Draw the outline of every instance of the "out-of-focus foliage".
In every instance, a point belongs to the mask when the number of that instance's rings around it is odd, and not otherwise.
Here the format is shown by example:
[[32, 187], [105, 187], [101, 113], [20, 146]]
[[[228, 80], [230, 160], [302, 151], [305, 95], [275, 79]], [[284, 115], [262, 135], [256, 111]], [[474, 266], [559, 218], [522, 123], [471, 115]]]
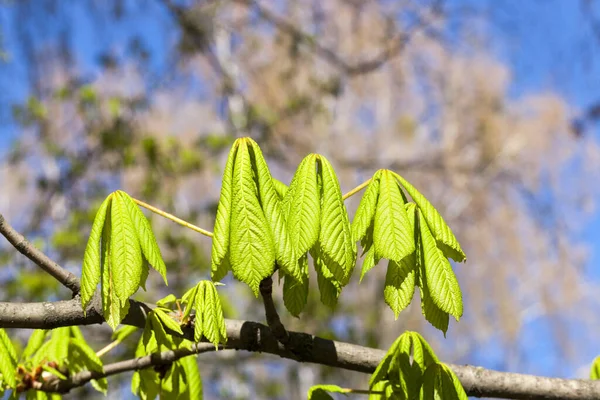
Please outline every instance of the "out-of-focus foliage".
[[[385, 268], [373, 268], [359, 285], [349, 284], [334, 310], [321, 307], [318, 291], [311, 290], [301, 319], [283, 318], [287, 327], [386, 349], [404, 328], [424, 332], [443, 360], [461, 362], [485, 358], [485, 347], [493, 343], [501, 352], [487, 360], [510, 370], [532, 369], [519, 336], [533, 325], [550, 345], [547, 356], [582, 361], [586, 340], [569, 329], [567, 322], [578, 325], [578, 332], [597, 332], [599, 309], [584, 267], [585, 248], [575, 239], [593, 206], [594, 187], [588, 183], [598, 168], [600, 151], [593, 137], [570, 135], [571, 110], [565, 100], [551, 91], [510, 97], [511, 70], [481, 45], [487, 38], [466, 30], [470, 17], [440, 1], [358, 3], [342, 0], [307, 2], [194, 1], [184, 3], [159, 0], [141, 3], [84, 1], [74, 5], [47, 0], [10, 2], [0, 5], [10, 23], [1, 28], [2, 50], [10, 56], [0, 67], [0, 75], [24, 81], [10, 102], [0, 98], [2, 113], [10, 113], [16, 137], [0, 167], [0, 210], [42, 248], [77, 275], [95, 211], [106, 196], [118, 188], [205, 228], [213, 225], [227, 150], [236, 137], [249, 135], [259, 142], [275, 176], [288, 184], [300, 159], [310, 152], [323, 153], [335, 167], [343, 192], [357, 185], [380, 168], [393, 169], [416, 186], [439, 209], [469, 255], [469, 263], [455, 268], [465, 298], [464, 323], [453, 325], [447, 338], [426, 329], [418, 302], [413, 302], [396, 320], [381, 298], [386, 281]], [[353, 373], [275, 361], [266, 365], [251, 357], [244, 363], [234, 363], [221, 353], [215, 361], [202, 365], [203, 380], [217, 383], [204, 389], [205, 396], [302, 398], [313, 383], [366, 379]], [[151, 221], [169, 272], [169, 293], [180, 293], [189, 288], [189, 282], [210, 277], [210, 241], [153, 215]], [[1, 248], [2, 301], [61, 299], [69, 294], [11, 250]], [[246, 318], [263, 318], [260, 303], [251, 300], [246, 288], [228, 281], [224, 291], [236, 302], [222, 307], [236, 310]], [[149, 274], [147, 289], [153, 299], [162, 287], [158, 274]], [[100, 345], [109, 341], [110, 329], [90, 331], [89, 337]], [[360, 201], [352, 199], [347, 203], [351, 216]], [[123, 351], [134, 354], [135, 342]]]

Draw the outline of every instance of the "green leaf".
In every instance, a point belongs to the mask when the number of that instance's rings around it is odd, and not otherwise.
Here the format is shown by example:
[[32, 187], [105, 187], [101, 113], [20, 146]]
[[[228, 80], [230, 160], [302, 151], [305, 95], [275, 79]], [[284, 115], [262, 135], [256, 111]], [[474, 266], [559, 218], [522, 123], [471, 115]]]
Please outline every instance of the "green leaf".
[[[373, 387], [370, 388], [371, 393], [368, 399], [371, 400], [397, 400], [393, 395], [393, 388], [391, 382], [386, 380], [377, 382]], [[372, 392], [383, 392], [385, 394], [375, 393]]]
[[324, 262], [319, 243], [317, 243], [313, 248], [310, 253], [313, 259], [314, 268], [317, 274], [317, 281], [320, 293], [320, 298], [322, 303], [330, 307], [334, 307], [337, 303], [343, 285], [337, 280]]
[[372, 225], [376, 211], [379, 195], [379, 191], [380, 187], [379, 182], [381, 172], [377, 171], [373, 176], [371, 181], [365, 190], [362, 198], [353, 220], [352, 225], [352, 236], [354, 242], [361, 240], [367, 233], [368, 228]]
[[[158, 351], [162, 351], [161, 348], [164, 347], [167, 349], [173, 348], [173, 340], [171, 336], [167, 334], [164, 328], [163, 324], [161, 320], [158, 316], [159, 310], [155, 309], [149, 313], [147, 318], [150, 320], [151, 328], [155, 338], [157, 346]], [[149, 346], [145, 349], [148, 351]]]
[[203, 336], [217, 348], [220, 343], [226, 344], [227, 336], [223, 313], [220, 299], [213, 283], [209, 281], [201, 281], [196, 300], [195, 340], [199, 342]]
[[469, 399], [466, 395], [462, 386], [452, 371], [445, 365], [441, 363], [436, 363], [427, 368], [423, 376], [422, 397], [423, 400], [436, 400], [440, 399], [457, 400], [465, 400]]
[[235, 141], [229, 153], [223, 176], [220, 196], [217, 211], [213, 233], [211, 256], [211, 278], [215, 281], [221, 280], [227, 273], [229, 269], [229, 263], [224, 261], [228, 258], [229, 249], [230, 231], [230, 226], [233, 196], [232, 193], [234, 162], [237, 154], [239, 141]]
[[17, 366], [16, 353], [11, 341], [4, 329], [0, 328], [0, 374], [2, 374], [2, 381], [11, 388], [16, 388], [16, 368]]
[[48, 331], [44, 330], [36, 329], [30, 336], [26, 347], [22, 354], [21, 359], [25, 361], [35, 354], [40, 348], [43, 344], [45, 340]]
[[416, 276], [414, 254], [405, 258], [399, 263], [392, 260], [389, 261], [386, 276], [384, 292], [384, 297], [385, 301], [395, 314], [396, 320], [400, 312], [410, 304], [414, 293], [415, 285], [415, 274]]
[[198, 366], [197, 361], [195, 356], [181, 358], [178, 362], [183, 366], [184, 374], [187, 380], [187, 390], [189, 399], [203, 399], [203, 387], [201, 377]]
[[176, 302], [177, 300], [176, 296], [172, 294], [169, 294], [156, 302], [157, 306], [166, 307], [170, 304], [172, 304]]
[[142, 252], [145, 258], [154, 269], [161, 274], [166, 285], [168, 285], [166, 274], [166, 266], [162, 257], [161, 252], [149, 221], [137, 205], [129, 195], [122, 191], [117, 191], [127, 208], [131, 220], [138, 238], [139, 243]]
[[403, 334], [394, 341], [390, 347], [372, 375], [369, 382], [369, 386], [372, 390], [377, 383], [388, 379], [388, 374], [389, 368], [394, 357], [402, 341], [407, 339], [403, 339]]
[[594, 359], [594, 360], [591, 367], [590, 374], [590, 379], [595, 380], [596, 380], [600, 379], [600, 356], [599, 356]]
[[156, 316], [166, 328], [167, 328], [182, 335], [183, 335], [183, 333], [181, 329], [180, 324], [164, 312], [161, 310], [157, 308], [156, 307], [153, 311]]
[[142, 273], [142, 260], [140, 244], [135, 228], [128, 211], [127, 204], [122, 192], [116, 192], [111, 204], [111, 238], [110, 236], [111, 254], [112, 277], [114, 284], [114, 288], [118, 298], [123, 303], [132, 295], [135, 293], [140, 285]]
[[415, 251], [414, 240], [414, 231], [412, 229], [400, 190], [392, 172], [387, 170], [381, 170], [380, 177], [380, 186], [379, 197], [375, 214], [374, 225], [374, 233], [373, 231], [375, 251], [378, 257], [385, 258], [399, 262], [404, 258]]
[[337, 177], [331, 165], [325, 157], [318, 155], [322, 183], [322, 201], [321, 224], [319, 240], [323, 262], [339, 283], [343, 285], [348, 283], [356, 261], [356, 244], [353, 240], [348, 216]]
[[[295, 254], [299, 257], [308, 252], [314, 245], [319, 237], [320, 217], [320, 195], [317, 180], [317, 170], [316, 163], [317, 157], [314, 153], [303, 159], [297, 169], [284, 199], [284, 208], [286, 213], [287, 223], [290, 239], [294, 246]], [[299, 276], [294, 276], [297, 280]]]
[[[79, 339], [72, 338], [70, 341], [70, 353], [69, 360], [76, 360], [76, 363], [80, 363], [87, 371], [102, 372], [103, 370], [103, 363], [90, 346], [86, 342]], [[106, 395], [107, 389], [107, 381], [105, 377], [101, 379], [92, 381], [93, 387], [99, 391]], [[79, 368], [77, 372], [82, 371]]]
[[449, 262], [440, 249], [436, 246], [436, 242], [430, 232], [427, 224], [420, 218], [419, 228], [420, 227], [423, 256], [425, 279], [430, 294], [434, 304], [442, 310], [454, 316], [458, 322], [463, 312], [462, 295], [458, 282]]
[[252, 164], [247, 142], [240, 139], [234, 166], [232, 191], [233, 195], [230, 234], [230, 257], [231, 267], [235, 278], [249, 285], [257, 298], [259, 294], [259, 284], [265, 278], [271, 276], [274, 270], [275, 258], [275, 248], [271, 230], [261, 207], [258, 196]]
[[181, 318], [182, 322], [187, 322], [193, 308], [194, 308], [196, 301], [196, 297], [198, 293], [199, 283], [186, 292], [182, 297], [182, 301], [185, 305], [184, 313]]
[[439, 213], [427, 199], [420, 193], [407, 181], [399, 175], [394, 173], [396, 178], [409, 194], [417, 205], [436, 241], [438, 246], [443, 252], [447, 256], [458, 262], [466, 261], [466, 257], [457, 240], [450, 228], [443, 219]]
[[117, 340], [121, 342], [124, 340], [139, 329], [139, 328], [135, 326], [125, 325], [120, 328], [114, 332], [113, 333], [111, 337], [112, 340]]
[[351, 392], [351, 390], [344, 388], [342, 388], [336, 385], [315, 385], [309, 389], [308, 396], [308, 400], [329, 400], [334, 398], [327, 393], [341, 393], [345, 394]]
[[111, 219], [110, 215], [111, 211], [109, 208], [107, 217], [103, 230], [101, 256], [101, 270], [102, 302], [103, 314], [107, 323], [114, 331], [128, 312], [129, 308], [129, 301], [122, 302], [117, 295], [115, 287], [114, 275], [111, 252], [112, 252], [111, 241]]
[[82, 266], [81, 285], [81, 292], [80, 292], [82, 307], [85, 313], [86, 308], [94, 293], [100, 280], [101, 272], [101, 257], [100, 250], [103, 227], [106, 219], [107, 213], [113, 194], [110, 194], [103, 202], [97, 212], [94, 220], [89, 238], [86, 247]]
[[283, 295], [284, 304], [287, 309], [293, 316], [298, 317], [306, 305], [309, 288], [308, 259], [306, 254], [299, 260], [299, 264], [303, 272], [302, 277], [300, 281], [291, 276], [286, 274], [284, 278]]
[[275, 189], [269, 168], [257, 143], [249, 138], [245, 138], [250, 145], [249, 148], [257, 184], [259, 200], [266, 219], [270, 227], [275, 246], [276, 258], [277, 262], [282, 269], [290, 275], [300, 277], [300, 271], [297, 262], [292, 243], [288, 234], [287, 226], [280, 199]]
[[288, 188], [288, 186], [282, 182], [274, 178], [273, 179], [273, 183], [276, 191], [281, 201], [282, 200], [283, 200], [286, 195]]

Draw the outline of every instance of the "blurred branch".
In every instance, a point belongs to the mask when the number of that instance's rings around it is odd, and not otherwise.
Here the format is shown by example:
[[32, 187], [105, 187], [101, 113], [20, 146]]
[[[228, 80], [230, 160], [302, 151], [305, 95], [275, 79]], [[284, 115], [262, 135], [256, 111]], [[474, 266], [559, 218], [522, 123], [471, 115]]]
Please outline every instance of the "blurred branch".
[[[451, 365], [469, 396], [514, 399], [536, 399], [541, 400], [554, 399], [573, 400], [596, 399], [600, 398], [600, 381], [559, 379], [496, 371], [479, 367]], [[78, 298], [54, 303], [0, 303], [0, 328], [26, 328], [49, 329], [62, 326], [99, 324], [103, 322], [100, 298], [96, 297], [84, 315]], [[288, 331], [290, 339], [311, 344], [302, 361], [371, 374], [385, 355], [385, 350], [376, 349], [322, 338], [301, 332]], [[267, 353], [298, 361], [298, 357], [283, 346], [268, 327], [257, 322], [225, 319], [228, 341], [225, 349], [242, 350]], [[190, 354], [183, 350], [178, 350], [107, 365], [104, 374], [111, 375], [128, 370], [167, 363]], [[131, 300], [129, 313], [122, 323], [144, 328], [148, 308], [146, 304]], [[83, 383], [100, 376], [90, 372], [72, 377]], [[193, 339], [193, 327], [183, 328], [185, 338]], [[196, 349], [200, 352], [208, 351], [208, 347], [198, 345]]]
[[35, 247], [22, 235], [13, 228], [6, 220], [2, 214], [0, 214], [0, 233], [20, 252], [70, 290], [75, 294], [79, 293], [80, 287], [79, 279], [73, 274], [67, 271]]

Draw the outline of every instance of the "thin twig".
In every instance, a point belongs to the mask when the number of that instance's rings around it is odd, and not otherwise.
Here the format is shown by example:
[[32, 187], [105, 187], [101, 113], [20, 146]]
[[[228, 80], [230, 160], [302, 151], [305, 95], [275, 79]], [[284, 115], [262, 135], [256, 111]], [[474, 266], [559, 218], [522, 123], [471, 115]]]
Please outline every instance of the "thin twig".
[[35, 247], [22, 235], [13, 228], [6, 220], [2, 214], [0, 214], [0, 232], [18, 251], [24, 255], [66, 287], [72, 291], [74, 295], [80, 292], [80, 281], [76, 276], [63, 268]]
[[181, 225], [204, 235], [208, 237], [212, 237], [213, 233], [209, 231], [203, 229], [197, 226], [187, 222], [171, 214], [161, 210], [146, 203], [140, 200], [133, 198], [134, 201], [139, 205], [161, 216]]
[[345, 200], [350, 197], [352, 196], [367, 186], [371, 182], [372, 178], [369, 178], [369, 179], [356, 187], [342, 196], [342, 199]]

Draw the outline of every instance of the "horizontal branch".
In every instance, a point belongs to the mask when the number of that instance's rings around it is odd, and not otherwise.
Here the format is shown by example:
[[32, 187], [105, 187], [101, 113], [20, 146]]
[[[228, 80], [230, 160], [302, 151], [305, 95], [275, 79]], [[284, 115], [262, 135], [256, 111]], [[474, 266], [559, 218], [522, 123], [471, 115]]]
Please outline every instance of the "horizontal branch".
[[67, 271], [34, 246], [22, 235], [13, 228], [6, 220], [2, 214], [0, 214], [0, 233], [20, 252], [70, 290], [75, 294], [79, 292], [80, 288], [80, 283], [78, 278], [73, 274]]
[[[551, 378], [489, 370], [481, 367], [450, 365], [460, 380], [469, 396], [515, 399], [534, 399], [545, 400], [550, 399], [579, 400], [600, 398], [600, 381], [574, 380]], [[100, 300], [97, 296], [92, 301], [85, 316], [82, 312], [79, 299], [49, 303], [0, 303], [0, 328], [30, 328], [49, 329], [61, 326], [98, 324], [103, 322]], [[306, 343], [306, 351], [302, 356], [302, 361], [371, 374], [385, 355], [385, 351], [342, 342], [333, 341], [304, 333], [289, 331], [291, 340]], [[267, 353], [298, 361], [297, 356], [285, 348], [275, 337], [268, 327], [257, 322], [237, 320], [226, 320], [228, 340], [227, 347], [233, 349]], [[149, 306], [139, 302], [131, 301], [129, 313], [123, 323], [144, 328], [145, 319]], [[193, 328], [185, 328], [184, 337], [193, 340]], [[162, 361], [163, 355], [153, 356]], [[123, 368], [127, 365], [116, 363]]]

